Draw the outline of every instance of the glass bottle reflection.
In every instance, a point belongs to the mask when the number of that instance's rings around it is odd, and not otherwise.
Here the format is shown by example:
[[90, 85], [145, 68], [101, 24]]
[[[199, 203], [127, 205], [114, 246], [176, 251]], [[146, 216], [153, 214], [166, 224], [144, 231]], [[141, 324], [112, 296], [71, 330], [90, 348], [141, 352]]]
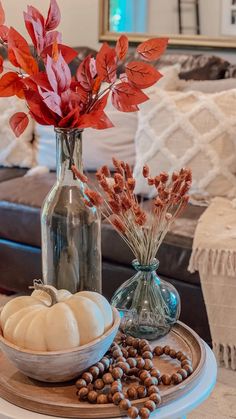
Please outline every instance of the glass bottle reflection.
[[63, 288], [68, 290], [73, 293], [82, 290], [88, 290], [101, 292], [101, 230], [100, 215], [95, 207], [90, 208], [84, 204], [84, 185], [74, 177], [71, 167], [73, 163], [82, 173], [82, 131], [77, 129], [62, 129], [56, 128], [57, 152], [57, 181], [45, 199], [42, 209], [41, 223], [42, 239], [42, 253], [43, 275], [44, 282], [54, 286], [59, 289]]

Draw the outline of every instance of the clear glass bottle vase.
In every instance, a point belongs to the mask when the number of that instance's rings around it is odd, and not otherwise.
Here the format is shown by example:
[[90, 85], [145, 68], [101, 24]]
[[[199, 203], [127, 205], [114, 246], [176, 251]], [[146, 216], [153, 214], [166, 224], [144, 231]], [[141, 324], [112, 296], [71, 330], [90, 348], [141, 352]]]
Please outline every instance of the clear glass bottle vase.
[[76, 179], [71, 169], [73, 163], [82, 173], [82, 131], [77, 129], [62, 129], [56, 128], [57, 154], [57, 180], [47, 196], [43, 204], [41, 214], [42, 254], [43, 279], [44, 283], [52, 285], [59, 289], [63, 288], [73, 293], [83, 290], [87, 290], [101, 292], [101, 226], [100, 215], [95, 207], [90, 208], [84, 204], [84, 187], [83, 183]]
[[180, 312], [180, 298], [176, 289], [169, 283], [161, 279], [157, 276], [156, 271], [159, 265], [159, 261], [155, 259], [149, 264], [146, 265], [140, 264], [136, 259], [131, 263], [137, 272], [133, 277], [128, 280], [117, 290], [112, 298], [111, 304], [119, 310], [121, 317], [121, 328], [123, 332], [139, 338], [144, 338], [150, 340], [156, 339], [167, 334], [179, 318]]

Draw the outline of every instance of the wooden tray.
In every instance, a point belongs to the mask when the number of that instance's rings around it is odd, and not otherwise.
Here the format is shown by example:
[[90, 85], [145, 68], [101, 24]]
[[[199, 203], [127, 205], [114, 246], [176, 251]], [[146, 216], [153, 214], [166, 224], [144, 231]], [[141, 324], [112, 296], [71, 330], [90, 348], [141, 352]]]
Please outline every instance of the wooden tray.
[[[94, 405], [83, 402], [79, 402], [76, 393], [74, 382], [59, 384], [42, 383], [31, 379], [25, 376], [16, 369], [5, 356], [1, 351], [0, 353], [0, 396], [6, 400], [18, 406], [31, 411], [48, 415], [61, 417], [82, 419], [93, 418], [107, 418], [125, 416], [125, 412], [121, 411], [118, 407], [112, 404], [100, 405]], [[194, 370], [193, 374], [182, 383], [176, 386], [160, 386], [163, 405], [182, 396], [194, 386], [198, 380], [205, 362], [205, 349], [199, 336], [189, 328], [179, 321], [168, 335], [158, 340], [158, 345], [168, 345], [176, 350], [181, 350], [192, 359], [193, 366]], [[163, 373], [173, 372], [175, 368], [179, 369], [179, 362], [172, 360], [168, 357], [163, 356], [160, 358], [154, 357], [154, 365]], [[140, 399], [131, 403], [137, 406], [142, 405], [146, 399]], [[156, 342], [151, 343], [153, 347]]]

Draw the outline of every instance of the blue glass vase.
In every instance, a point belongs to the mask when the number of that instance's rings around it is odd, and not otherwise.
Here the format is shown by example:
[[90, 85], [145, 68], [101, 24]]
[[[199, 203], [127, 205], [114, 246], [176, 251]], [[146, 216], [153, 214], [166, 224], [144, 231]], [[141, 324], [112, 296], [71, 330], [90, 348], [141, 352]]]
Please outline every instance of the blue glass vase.
[[178, 293], [174, 286], [158, 277], [156, 271], [159, 265], [159, 261], [155, 258], [150, 264], [144, 265], [139, 263], [138, 260], [134, 260], [132, 264], [137, 273], [127, 281], [117, 290], [112, 298], [112, 305], [119, 310], [121, 317], [121, 328], [123, 332], [139, 338], [144, 338], [150, 340], [156, 339], [167, 334], [179, 318], [180, 312], [180, 298]]

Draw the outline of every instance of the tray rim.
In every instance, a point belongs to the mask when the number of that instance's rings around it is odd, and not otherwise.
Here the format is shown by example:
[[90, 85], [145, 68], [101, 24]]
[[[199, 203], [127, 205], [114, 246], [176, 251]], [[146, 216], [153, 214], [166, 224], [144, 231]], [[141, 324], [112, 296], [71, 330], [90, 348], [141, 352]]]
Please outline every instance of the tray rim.
[[[92, 405], [87, 403], [78, 403], [78, 405], [80, 412], [75, 412], [75, 403], [60, 403], [58, 406], [59, 410], [58, 413], [48, 411], [47, 406], [55, 406], [55, 402], [49, 400], [41, 402], [30, 395], [23, 395], [17, 394], [11, 391], [11, 385], [7, 389], [0, 376], [0, 397], [13, 404], [24, 409], [34, 412], [57, 417], [74, 418], [111, 418], [125, 416], [125, 412], [121, 411], [118, 406], [113, 405]], [[181, 394], [182, 397], [188, 391], [192, 389], [200, 379], [201, 373], [205, 363], [206, 357], [206, 351], [205, 346], [201, 338], [190, 327], [179, 321], [178, 321], [172, 330], [176, 335], [183, 339], [183, 330], [186, 336], [198, 346], [198, 350], [201, 356], [199, 362], [192, 375], [187, 378], [184, 382], [174, 387], [171, 387], [164, 392], [163, 406], [174, 400]], [[143, 398], [132, 402], [132, 405], [137, 406], [141, 406], [149, 398]], [[26, 399], [31, 404], [30, 408], [25, 406]], [[0, 357], [2, 356], [10, 362], [4, 353], [0, 353]], [[94, 415], [92, 407], [94, 406], [96, 411]], [[68, 412], [68, 409], [73, 409], [73, 412]], [[163, 393], [162, 388], [159, 392]], [[86, 416], [85, 412], [90, 413]], [[32, 381], [36, 384], [38, 382]]]

